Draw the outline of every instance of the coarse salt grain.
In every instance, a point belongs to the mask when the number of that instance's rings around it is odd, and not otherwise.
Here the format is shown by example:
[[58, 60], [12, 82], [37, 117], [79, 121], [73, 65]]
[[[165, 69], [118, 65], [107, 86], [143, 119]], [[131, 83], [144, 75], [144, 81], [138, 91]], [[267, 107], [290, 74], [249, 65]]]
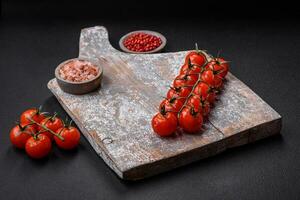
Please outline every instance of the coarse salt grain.
[[59, 73], [59, 74], [62, 79], [74, 82], [80, 82], [90, 80], [94, 78], [98, 75], [99, 71], [99, 70], [96, 66], [91, 63], [87, 61], [78, 60], [74, 60], [65, 64], [60, 68]]

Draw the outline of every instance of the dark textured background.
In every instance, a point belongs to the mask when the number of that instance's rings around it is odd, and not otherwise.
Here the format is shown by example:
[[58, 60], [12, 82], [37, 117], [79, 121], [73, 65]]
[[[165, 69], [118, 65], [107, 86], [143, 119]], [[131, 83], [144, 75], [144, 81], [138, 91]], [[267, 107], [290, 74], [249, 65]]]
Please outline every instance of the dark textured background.
[[[44, 1], [3, 1], [0, 22], [0, 82], [1, 86], [0, 113], [0, 199], [156, 199], [300, 199], [300, 135], [299, 131], [300, 107], [300, 57], [300, 34], [299, 9], [291, 1], [279, 2], [244, 1], [200, 2], [197, 6], [192, 2], [161, 4], [156, 0], [143, 4], [139, 1], [108, 2], [87, 0], [69, 5], [70, 1]], [[283, 116], [282, 136], [277, 136], [248, 145], [230, 150], [217, 156], [138, 182], [126, 182], [119, 179], [115, 175], [94, 152], [83, 136], [79, 148], [72, 152], [62, 152], [55, 147], [50, 157], [40, 161], [31, 160], [22, 152], [11, 147], [8, 134], [19, 114], [26, 108], [41, 105], [48, 111], [58, 111], [64, 119], [66, 114], [45, 85], [54, 75], [54, 69], [61, 61], [77, 56], [80, 28], [103, 24], [109, 31], [111, 43], [116, 47], [120, 37], [129, 31], [139, 29], [157, 30], [167, 37], [168, 43], [165, 51], [177, 51], [193, 48], [194, 43], [214, 54], [221, 50], [221, 55], [232, 61], [231, 72], [247, 84], [279, 113]]]

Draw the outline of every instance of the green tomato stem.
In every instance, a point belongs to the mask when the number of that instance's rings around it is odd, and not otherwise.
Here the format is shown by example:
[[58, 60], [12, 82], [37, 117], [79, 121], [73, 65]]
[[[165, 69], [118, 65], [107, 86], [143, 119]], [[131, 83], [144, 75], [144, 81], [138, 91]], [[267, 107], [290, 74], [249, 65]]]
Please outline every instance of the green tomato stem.
[[[29, 119], [32, 123], [37, 125], [41, 127], [45, 130], [49, 132], [55, 136], [57, 136], [60, 140], [64, 141], [64, 138], [60, 135], [56, 133], [50, 129], [43, 125], [30, 118]], [[42, 132], [37, 133], [39, 134]]]

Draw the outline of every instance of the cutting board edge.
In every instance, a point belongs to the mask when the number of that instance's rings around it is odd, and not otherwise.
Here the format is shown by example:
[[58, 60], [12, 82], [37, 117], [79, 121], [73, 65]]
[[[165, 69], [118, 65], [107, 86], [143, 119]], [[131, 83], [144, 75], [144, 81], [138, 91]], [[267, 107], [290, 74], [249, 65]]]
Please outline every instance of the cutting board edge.
[[111, 158], [106, 151], [102, 146], [103, 145], [96, 144], [94, 140], [88, 131], [84, 128], [76, 117], [68, 108], [59, 97], [54, 90], [52, 90], [51, 84], [54, 80], [55, 82], [55, 78], [49, 81], [47, 85], [48, 88], [56, 98], [60, 104], [72, 119], [76, 124], [80, 130], [81, 132], [91, 145], [95, 151], [98, 156], [102, 158], [102, 159], [121, 179], [123, 179], [123, 172], [117, 167], [115, 163]]
[[116, 164], [102, 146], [95, 142], [91, 135], [81, 124], [76, 117], [67, 107], [56, 93], [56, 92], [52, 90], [51, 83], [56, 79], [51, 79], [48, 83], [48, 87], [57, 99], [58, 101], [78, 126], [78, 127], [89, 142], [96, 152], [104, 161], [121, 179], [130, 180], [139, 180], [145, 178], [186, 165], [217, 154], [223, 152], [227, 149], [233, 148], [239, 146], [249, 143], [274, 135], [279, 134], [282, 126], [282, 118], [279, 114], [278, 116], [279, 117], [251, 128], [232, 135], [224, 138], [208, 145], [202, 146], [165, 159], [159, 160], [130, 168], [122, 170], [118, 168]]
[[229, 77], [230, 76], [236, 80], [251, 92], [257, 97], [255, 98], [261, 99], [259, 100], [263, 102], [268, 106], [269, 106], [271, 110], [277, 118], [282, 118], [282, 116], [267, 102], [255, 92], [254, 91], [252, 88], [235, 76], [233, 73], [229, 72], [228, 73]]
[[[197, 161], [216, 155], [225, 151], [229, 149], [244, 145], [249, 144], [268, 137], [281, 134], [282, 120], [280, 116], [279, 118], [263, 123], [244, 131], [237, 133], [214, 142], [182, 153], [168, 158], [156, 161], [135, 167], [127, 170], [123, 172], [122, 179], [134, 181], [143, 179], [149, 177], [184, 166]], [[241, 141], [238, 143], [234, 142], [237, 140]], [[267, 127], [268, 131], [264, 131]], [[171, 165], [172, 163], [176, 163], [172, 166]], [[144, 173], [149, 172], [151, 173]]]

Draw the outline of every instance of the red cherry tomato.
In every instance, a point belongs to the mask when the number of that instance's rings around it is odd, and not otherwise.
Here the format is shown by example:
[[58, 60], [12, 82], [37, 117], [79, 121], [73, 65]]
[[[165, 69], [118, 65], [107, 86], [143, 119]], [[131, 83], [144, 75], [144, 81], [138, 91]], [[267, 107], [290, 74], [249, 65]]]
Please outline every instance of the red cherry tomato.
[[210, 110], [210, 105], [208, 101], [203, 101], [202, 100], [201, 105], [199, 108], [199, 112], [203, 114], [202, 115], [206, 117], [207, 115], [208, 117], [208, 113], [209, 115], [211, 108]]
[[187, 64], [189, 63], [185, 64], [181, 67], [180, 72], [180, 74], [199, 74], [202, 70], [203, 69], [199, 66], [197, 65]]
[[210, 92], [209, 92], [207, 97], [206, 100], [207, 100], [209, 104], [213, 105], [214, 101], [215, 103], [216, 98], [216, 94], [215, 90], [210, 90]]
[[209, 85], [203, 82], [199, 82], [201, 83], [198, 83], [195, 87], [193, 91], [193, 93], [200, 96], [204, 99], [206, 99], [208, 95], [210, 89]]
[[80, 138], [80, 133], [78, 129], [74, 127], [70, 126], [71, 127], [64, 127], [57, 130], [56, 133], [61, 135], [64, 139], [63, 141], [56, 136], [54, 136], [54, 139], [56, 143], [58, 146], [59, 147], [66, 150], [70, 150], [73, 149], [78, 146]]
[[179, 97], [184, 98], [188, 97], [188, 96], [190, 93], [192, 89], [191, 87], [174, 87], [176, 88], [172, 88], [168, 91], [167, 96], [168, 99]]
[[193, 93], [196, 95], [198, 95], [202, 98], [200, 99], [206, 100], [211, 104], [213, 104], [216, 98], [216, 94], [214, 89], [210, 87], [209, 86], [209, 85], [203, 82], [201, 82], [194, 88]]
[[30, 137], [27, 141], [25, 145], [25, 149], [27, 154], [31, 157], [35, 159], [39, 159], [44, 157], [48, 155], [50, 153], [52, 146], [51, 141], [47, 136], [43, 134], [40, 134], [35, 137]]
[[219, 66], [221, 65], [216, 65], [216, 62], [214, 58], [212, 61], [211, 59], [210, 63], [209, 61], [205, 67], [205, 69], [210, 70], [211, 70], [215, 73], [213, 74], [216, 74], [222, 70], [223, 69]]
[[214, 80], [215, 82], [213, 71], [211, 70], [205, 70], [201, 75], [201, 80], [209, 85], [209, 86], [214, 87], [215, 83]]
[[25, 148], [25, 145], [27, 141], [31, 136], [31, 134], [35, 134], [35, 128], [31, 125], [21, 126], [23, 125], [17, 125], [11, 129], [10, 134], [10, 140], [13, 145], [18, 148], [23, 149]]
[[176, 131], [177, 127], [177, 117], [174, 113], [168, 112], [164, 113], [157, 113], [152, 119], [152, 127], [155, 133], [163, 137], [169, 136], [173, 134]]
[[[41, 125], [46, 126], [46, 127], [54, 132], [56, 132], [58, 129], [63, 127], [64, 125], [63, 121], [60, 118], [56, 117], [50, 117], [43, 119], [40, 123]], [[42, 133], [48, 136], [51, 141], [53, 140], [53, 134], [48, 131], [45, 130], [41, 127], [39, 127], [39, 130], [43, 132]]]
[[179, 116], [179, 124], [181, 128], [185, 131], [189, 133], [196, 133], [200, 131], [203, 123], [203, 118], [200, 112], [196, 112], [194, 109], [194, 108], [189, 107], [185, 107], [181, 112]]
[[[40, 113], [39, 109], [33, 108], [31, 109], [29, 109], [23, 112], [20, 117], [20, 123], [24, 125], [26, 125], [32, 123], [30, 120], [31, 119], [38, 123], [40, 123], [45, 117], [45, 115], [41, 113]], [[33, 126], [37, 129], [38, 128], [37, 125], [35, 125]]]
[[175, 79], [173, 83], [173, 86], [176, 87], [181, 87], [188, 86], [193, 87], [193, 85], [197, 82], [198, 78], [198, 75], [190, 75], [180, 74], [182, 75], [178, 75]]
[[215, 71], [215, 74], [217, 74], [221, 76], [223, 79], [227, 75], [229, 68], [229, 63], [222, 58], [217, 58], [213, 59], [210, 63], [209, 67], [214, 71]]
[[[159, 105], [160, 110], [163, 109], [167, 112], [171, 111], [172, 112], [179, 112], [179, 111], [182, 107], [184, 102], [182, 101], [184, 100], [176, 98], [172, 98], [170, 99], [166, 99], [161, 102], [160, 107]], [[165, 108], [162, 108], [163, 107]]]
[[222, 87], [223, 83], [223, 77], [222, 79], [221, 75], [217, 74], [215, 75], [214, 76], [214, 87], [218, 89]]
[[208, 101], [201, 99], [201, 97], [197, 95], [194, 95], [189, 98], [187, 103], [190, 107], [194, 108], [194, 111], [197, 112], [201, 113], [203, 116], [207, 116], [209, 114], [210, 110], [210, 105]]
[[218, 65], [219, 65], [223, 68], [220, 73], [218, 73], [223, 79], [227, 74], [229, 70], [229, 63], [222, 58], [217, 58], [215, 59], [217, 64]]
[[189, 52], [186, 56], [185, 61], [186, 65], [188, 63], [194, 64], [193, 65], [204, 66], [204, 65], [207, 61], [206, 62], [206, 57], [203, 53], [195, 51], [193, 51]]

